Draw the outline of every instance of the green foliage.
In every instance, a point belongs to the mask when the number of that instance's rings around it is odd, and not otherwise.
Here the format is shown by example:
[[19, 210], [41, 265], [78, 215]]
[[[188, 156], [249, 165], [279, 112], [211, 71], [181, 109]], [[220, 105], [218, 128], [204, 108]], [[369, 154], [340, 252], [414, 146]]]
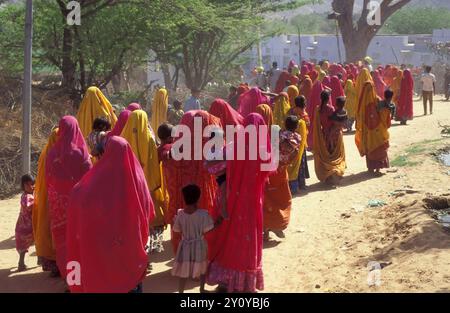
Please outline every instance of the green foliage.
[[5, 75], [12, 76], [23, 71], [23, 51], [25, 10], [23, 4], [15, 4], [6, 6], [0, 9], [0, 72]]
[[446, 28], [450, 28], [450, 10], [443, 8], [434, 8], [430, 7], [426, 8], [415, 8], [405, 7], [392, 15], [387, 21], [384, 26], [380, 31], [381, 33], [390, 34], [428, 34], [432, 33], [434, 29]]

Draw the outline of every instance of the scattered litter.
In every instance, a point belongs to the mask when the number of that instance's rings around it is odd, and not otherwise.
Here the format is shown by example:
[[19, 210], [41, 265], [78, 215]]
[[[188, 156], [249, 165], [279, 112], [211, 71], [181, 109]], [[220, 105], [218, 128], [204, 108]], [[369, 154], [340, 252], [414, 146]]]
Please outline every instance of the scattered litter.
[[315, 287], [317, 289], [321, 288], [322, 287], [318, 284], [316, 284]]
[[398, 170], [398, 168], [392, 167], [394, 168], [390, 168], [386, 170], [386, 172], [391, 173], [396, 173]]
[[349, 213], [342, 213], [341, 216], [343, 218], [350, 218], [351, 216], [351, 214]]
[[407, 176], [405, 175], [407, 174], [400, 174], [395, 176], [394, 175], [394, 179], [399, 179]]
[[387, 202], [382, 201], [384, 200], [373, 199], [368, 201], [368, 207], [381, 207], [387, 204], [385, 203]]
[[397, 198], [403, 196], [407, 194], [413, 194], [420, 193], [420, 191], [412, 189], [398, 189], [391, 192], [388, 194], [391, 196], [393, 196]]
[[444, 214], [446, 215], [442, 215], [438, 216], [439, 221], [445, 224], [449, 224], [450, 222], [450, 214]]

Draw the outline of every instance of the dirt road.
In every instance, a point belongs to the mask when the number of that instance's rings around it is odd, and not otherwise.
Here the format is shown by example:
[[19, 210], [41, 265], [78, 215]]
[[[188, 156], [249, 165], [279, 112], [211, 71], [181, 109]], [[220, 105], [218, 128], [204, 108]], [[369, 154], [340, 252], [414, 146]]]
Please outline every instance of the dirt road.
[[[410, 153], [404, 158], [409, 165], [401, 167], [380, 177], [372, 177], [366, 171], [365, 160], [358, 155], [353, 135], [345, 135], [345, 143], [348, 166], [345, 177], [339, 187], [331, 189], [318, 182], [314, 175], [312, 157], [308, 166], [313, 176], [308, 182], [309, 190], [294, 199], [291, 221], [284, 240], [280, 240], [272, 235], [263, 252], [265, 292], [422, 292], [450, 291], [450, 235], [427, 214], [420, 201], [429, 193], [437, 195], [449, 193], [450, 183], [449, 169], [440, 164], [429, 154], [438, 148], [450, 145], [450, 139], [441, 139], [438, 121], [450, 125], [450, 102], [436, 101], [434, 116], [422, 116], [421, 103], [415, 102], [415, 119], [406, 126], [400, 126], [395, 123], [391, 129], [391, 147], [389, 152], [391, 161], [409, 149]], [[62, 292], [64, 288], [61, 281], [48, 277], [48, 273], [43, 273], [36, 266], [36, 257], [32, 250], [27, 262], [31, 269], [22, 273], [15, 273], [18, 259], [14, 243], [14, 229], [17, 216], [19, 199], [0, 201], [0, 292]], [[170, 275], [170, 269], [172, 253], [168, 242], [165, 242], [166, 252], [150, 256], [154, 268], [144, 281], [144, 292], [176, 292], [177, 280]], [[380, 285], [369, 287], [367, 266], [370, 261], [378, 262], [382, 266]], [[405, 188], [414, 190], [418, 193], [395, 198], [390, 196], [389, 192]], [[383, 200], [388, 204], [380, 208], [365, 208], [369, 200]], [[197, 282], [193, 282], [187, 285], [187, 292], [198, 292]]]

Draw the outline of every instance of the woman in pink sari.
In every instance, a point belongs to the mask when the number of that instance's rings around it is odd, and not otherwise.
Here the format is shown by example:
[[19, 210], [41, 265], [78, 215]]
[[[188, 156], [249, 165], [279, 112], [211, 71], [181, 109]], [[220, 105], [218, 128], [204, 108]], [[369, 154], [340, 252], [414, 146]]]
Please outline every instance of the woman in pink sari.
[[136, 110], [142, 110], [141, 105], [137, 103], [132, 103], [128, 105], [126, 109], [127, 110], [131, 111], [132, 112]]
[[222, 126], [225, 131], [226, 125], [232, 125], [234, 126], [238, 125], [242, 125], [244, 118], [225, 101], [222, 99], [217, 99], [210, 105], [209, 113], [216, 117], [220, 118]]
[[58, 268], [62, 277], [66, 278], [66, 218], [69, 195], [73, 187], [92, 166], [87, 146], [76, 119], [71, 116], [64, 116], [59, 123], [58, 137], [56, 142], [49, 152], [46, 162], [46, 177], [48, 196], [50, 223], [53, 240], [56, 252], [56, 260]]
[[116, 123], [114, 127], [107, 135], [107, 137], [117, 136], [121, 136], [120, 135], [124, 127], [127, 122], [130, 115], [131, 115], [132, 111], [125, 109], [120, 114]]
[[344, 90], [341, 83], [340, 79], [336, 76], [333, 76], [332, 75], [330, 84], [331, 88], [331, 102], [333, 105], [334, 106], [336, 102], [336, 99], [339, 97], [345, 96]]
[[67, 262], [75, 261], [79, 263], [81, 272], [81, 284], [69, 286], [72, 292], [103, 293], [124, 293], [134, 289], [137, 285], [142, 288], [140, 284], [146, 273], [148, 258], [145, 249], [149, 233], [149, 224], [155, 215], [153, 204], [142, 167], [126, 140], [116, 135], [107, 140], [105, 153], [92, 170], [85, 175], [73, 189], [70, 198], [67, 216]]
[[283, 71], [280, 75], [280, 76], [276, 84], [276, 87], [274, 91], [273, 92], [277, 93], [277, 94], [283, 91], [286, 86], [286, 81], [288, 81], [290, 79], [291, 75], [289, 72], [285, 71]]
[[406, 125], [407, 121], [413, 119], [413, 102], [414, 84], [414, 80], [410, 70], [405, 70], [403, 73], [403, 78], [401, 82], [400, 96], [396, 111], [396, 121], [400, 121], [402, 125]]
[[[248, 151], [244, 160], [227, 160], [227, 186], [228, 196], [227, 207], [229, 219], [224, 220], [218, 229], [214, 232], [216, 244], [212, 246], [211, 253], [212, 257], [207, 278], [208, 284], [213, 285], [219, 284], [227, 288], [228, 292], [253, 292], [264, 289], [262, 266], [263, 224], [263, 202], [264, 188], [270, 172], [261, 170], [261, 166], [264, 162], [258, 154], [257, 160], [250, 160]], [[262, 126], [266, 126], [263, 119], [258, 113], [252, 113], [245, 118], [243, 126], [255, 125], [257, 130]], [[263, 151], [270, 153], [270, 144], [269, 135], [262, 138], [257, 137], [258, 146], [262, 146]], [[249, 139], [247, 133], [245, 146], [247, 152], [249, 148]]]
[[268, 101], [267, 97], [263, 95], [260, 89], [256, 87], [254, 87], [240, 96], [238, 100], [238, 111], [240, 115], [244, 118], [249, 114], [255, 112], [256, 107], [261, 104], [268, 104], [269, 101]]
[[376, 91], [378, 97], [383, 100], [384, 98], [384, 93], [387, 87], [387, 86], [382, 77], [382, 76], [378, 70], [376, 70], [372, 72], [372, 77], [375, 85]]
[[324, 89], [323, 85], [320, 81], [316, 81], [316, 82], [313, 86], [310, 96], [309, 101], [308, 99], [306, 110], [310, 119], [310, 123], [308, 127], [307, 147], [308, 151], [312, 151], [313, 145], [313, 125], [315, 113], [315, 108], [319, 105], [321, 104], [321, 94]]

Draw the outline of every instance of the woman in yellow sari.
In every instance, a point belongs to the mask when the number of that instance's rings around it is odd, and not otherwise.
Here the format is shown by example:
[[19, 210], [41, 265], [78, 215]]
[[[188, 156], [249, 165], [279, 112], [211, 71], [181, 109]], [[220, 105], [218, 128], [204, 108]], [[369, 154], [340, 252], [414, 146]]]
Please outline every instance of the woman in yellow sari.
[[346, 107], [348, 118], [347, 129], [347, 133], [352, 131], [352, 127], [356, 117], [356, 112], [358, 103], [356, 95], [356, 89], [352, 80], [348, 79], [345, 85], [344, 91], [346, 98], [345, 109]]
[[294, 106], [294, 102], [296, 97], [299, 96], [299, 91], [298, 87], [294, 85], [290, 85], [287, 90], [287, 92], [289, 99], [290, 106], [292, 107]]
[[111, 125], [111, 129], [114, 127], [117, 121], [117, 118], [114, 112], [111, 104], [98, 87], [89, 87], [86, 92], [81, 103], [77, 114], [77, 118], [80, 129], [85, 139], [92, 132], [92, 128], [94, 120], [98, 117], [106, 117]]
[[[264, 240], [269, 240], [269, 231], [272, 231], [277, 237], [281, 238], [285, 237], [283, 230], [287, 228], [290, 220], [291, 204], [292, 196], [290, 192], [286, 165], [282, 166], [280, 165], [277, 170], [270, 175], [268, 183], [266, 183], [264, 192], [263, 215]], [[266, 104], [257, 105], [255, 112], [262, 116], [266, 124], [270, 127], [273, 125], [273, 115], [270, 106]]]
[[357, 78], [355, 86], [356, 91], [356, 95], [355, 93], [357, 103], [359, 103], [360, 98], [363, 87], [366, 82], [369, 81], [373, 82], [372, 76], [367, 68], [363, 68], [359, 74]]
[[357, 126], [355, 137], [355, 142], [359, 151], [361, 156], [366, 156], [366, 162], [369, 172], [376, 171], [378, 174], [380, 169], [389, 167], [388, 151], [389, 145], [389, 134], [388, 130], [391, 122], [390, 110], [385, 107], [379, 107], [379, 100], [373, 83], [369, 81], [364, 85], [358, 108], [358, 113], [359, 119]]
[[164, 88], [160, 88], [155, 94], [152, 103], [151, 128], [155, 131], [157, 131], [159, 126], [162, 124], [167, 121], [168, 101], [168, 93], [166, 89]]
[[[321, 94], [321, 104], [315, 108], [315, 112], [313, 126], [313, 145], [314, 161], [316, 176], [320, 181], [330, 183], [334, 185], [339, 179], [343, 177], [346, 166], [344, 145], [342, 133], [337, 137], [336, 141], [331, 145], [327, 143], [328, 138], [331, 138], [328, 135], [332, 127], [332, 123], [329, 118], [334, 112], [334, 108], [329, 104], [330, 96], [329, 91], [325, 90]], [[328, 150], [329, 145], [335, 147], [332, 152]]]
[[291, 107], [289, 101], [289, 97], [287, 93], [283, 92], [276, 97], [273, 112], [274, 119], [273, 124], [277, 125], [281, 127], [281, 129], [285, 129], [285, 125], [284, 124], [287, 116]]
[[395, 105], [398, 105], [400, 97], [401, 87], [401, 85], [403, 77], [403, 72], [402, 70], [398, 70], [394, 79], [393, 82], [391, 89], [394, 93], [393, 100], [392, 100]]
[[142, 110], [135, 110], [130, 115], [127, 122], [124, 127], [120, 136], [126, 139], [130, 145], [135, 155], [142, 166], [155, 208], [155, 218], [151, 225], [151, 248], [156, 247], [156, 250], [162, 251], [162, 233], [165, 227], [164, 216], [166, 213], [166, 195], [163, 191], [162, 180], [162, 173], [158, 157], [157, 148], [155, 140], [151, 134], [148, 122], [148, 118], [146, 112]]
[[37, 178], [36, 179], [34, 205], [32, 215], [34, 241], [35, 239], [36, 254], [41, 261], [42, 269], [45, 271], [51, 271], [52, 276], [58, 276], [58, 269], [56, 263], [56, 253], [53, 244], [52, 235], [50, 225], [49, 211], [47, 197], [47, 187], [45, 171], [45, 165], [48, 152], [52, 148], [56, 141], [58, 128], [52, 130], [47, 143], [40, 155], [38, 162]]

